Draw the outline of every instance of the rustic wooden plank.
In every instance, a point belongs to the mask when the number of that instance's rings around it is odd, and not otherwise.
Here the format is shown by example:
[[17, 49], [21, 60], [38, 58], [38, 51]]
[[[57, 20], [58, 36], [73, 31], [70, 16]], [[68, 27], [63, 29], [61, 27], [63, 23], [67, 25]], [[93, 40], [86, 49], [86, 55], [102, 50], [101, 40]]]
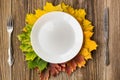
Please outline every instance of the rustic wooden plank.
[[93, 39], [95, 39], [95, 40], [98, 44], [99, 45], [97, 51], [93, 52], [93, 60], [90, 60], [87, 64], [87, 66], [83, 69], [81, 70], [83, 70], [84, 80], [105, 80], [105, 64], [104, 60], [105, 62], [105, 56], [104, 58], [105, 54], [104, 50], [105, 44], [104, 46], [105, 41], [104, 41], [103, 26], [103, 14], [105, 6], [105, 0], [90, 0], [88, 1], [87, 2], [87, 14], [88, 12], [87, 18], [92, 21], [94, 26], [95, 26], [94, 32], [95, 32]]
[[6, 29], [6, 25], [8, 16], [11, 14], [11, 1], [9, 0], [0, 0], [0, 80], [9, 80], [10, 77], [9, 72], [9, 66], [7, 62], [8, 56], [8, 46], [7, 48], [8, 44], [8, 37], [7, 39], [8, 35]]
[[26, 63], [24, 60], [24, 55], [20, 49], [19, 48], [20, 43], [17, 38], [17, 35], [21, 33], [22, 29], [25, 25], [25, 15], [27, 12], [27, 8], [26, 10], [28, 3], [27, 5], [27, 0], [12, 0], [12, 13], [14, 20], [14, 25], [13, 38], [12, 36], [13, 41], [14, 55], [15, 61], [13, 66], [12, 73], [13, 77], [12, 75], [12, 80], [30, 80], [30, 72], [29, 74], [30, 70], [27, 68]]
[[120, 80], [120, 58], [119, 60], [120, 56], [120, 41], [119, 43], [120, 39], [120, 7], [119, 3], [120, 5], [120, 0], [114, 0], [116, 1], [108, 0], [107, 1], [107, 5], [109, 8], [109, 48], [110, 52], [109, 50], [110, 58], [110, 64], [106, 69], [106, 80]]

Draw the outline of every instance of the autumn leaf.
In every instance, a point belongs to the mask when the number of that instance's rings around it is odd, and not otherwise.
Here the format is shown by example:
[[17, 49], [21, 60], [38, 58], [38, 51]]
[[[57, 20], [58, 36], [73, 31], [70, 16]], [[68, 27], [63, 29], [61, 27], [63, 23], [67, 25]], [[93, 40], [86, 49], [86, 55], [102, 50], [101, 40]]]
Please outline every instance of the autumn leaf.
[[94, 26], [92, 26], [90, 21], [86, 19], [83, 21], [83, 30], [86, 31], [93, 31]]
[[84, 31], [84, 38], [86, 39], [90, 39], [92, 37], [93, 33], [93, 32], [88, 31]]
[[34, 14], [27, 14], [26, 19], [27, 24], [33, 25], [37, 19]]
[[25, 53], [25, 57], [26, 55], [25, 60], [32, 60], [33, 61], [37, 56], [35, 52], [33, 51], [34, 52]]
[[45, 70], [40, 73], [40, 80], [48, 80], [50, 76], [49, 71], [50, 71], [49, 68]]
[[36, 9], [38, 10], [35, 10], [35, 16], [37, 19], [41, 17], [43, 15], [47, 13], [46, 11], [40, 9]]
[[76, 70], [77, 65], [75, 61], [73, 60], [75, 59], [71, 60], [70, 61], [66, 63], [66, 69], [65, 70], [69, 76], [74, 70]]
[[91, 53], [87, 50], [89, 49], [83, 48], [82, 48], [80, 52], [80, 53], [86, 60], [91, 59], [92, 59]]
[[65, 67], [62, 63], [61, 65], [59, 64], [54, 64], [50, 63], [48, 66], [48, 68], [41, 72], [40, 75], [40, 79], [43, 80], [48, 80], [50, 76], [55, 76], [59, 74], [62, 70], [63, 67]]
[[52, 3], [48, 3], [48, 1], [44, 7], [44, 11], [50, 12], [51, 11], [63, 11], [63, 8], [62, 10], [61, 5], [53, 6]]
[[97, 46], [96, 42], [92, 40], [88, 39], [86, 41], [85, 39], [84, 47], [88, 49], [89, 51], [90, 52], [94, 50], [96, 50]]
[[47, 62], [46, 62], [38, 57], [36, 59], [32, 60], [30, 60], [27, 62], [28, 66], [30, 69], [37, 68], [42, 72], [46, 67], [47, 66]]

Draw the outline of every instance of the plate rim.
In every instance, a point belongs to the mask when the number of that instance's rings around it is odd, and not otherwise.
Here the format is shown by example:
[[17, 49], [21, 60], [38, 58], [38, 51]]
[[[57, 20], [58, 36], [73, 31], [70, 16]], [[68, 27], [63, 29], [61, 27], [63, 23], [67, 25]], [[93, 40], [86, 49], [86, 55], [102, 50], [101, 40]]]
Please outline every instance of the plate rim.
[[[83, 33], [83, 32], [82, 28], [80, 24], [77, 20], [76, 18], [75, 18], [71, 15], [67, 13], [59, 11], [51, 11], [53, 12], [49, 12], [43, 15], [39, 18], [37, 20], [34, 24], [32, 30], [31, 31], [30, 38], [32, 47], [35, 52], [39, 57], [45, 61], [52, 63], [63, 63], [68, 61], [72, 59], [78, 54], [82, 47], [83, 41], [83, 36], [84, 38]], [[79, 30], [76, 29], [75, 34], [76, 32], [75, 36], [76, 38], [76, 35], [78, 35], [79, 32], [81, 35], [82, 36], [77, 36], [79, 38], [76, 39], [80, 38], [81, 42], [78, 42], [80, 43], [75, 45], [80, 48], [77, 48], [77, 50], [71, 50], [71, 53], [67, 53], [66, 57], [67, 56], [65, 61], [64, 57], [65, 59], [65, 56], [61, 56], [61, 58], [59, 55], [59, 59], [57, 58], [58, 59], [48, 56], [50, 57], [46, 56], [46, 60], [44, 56], [44, 59], [42, 55], [40, 55], [40, 53], [43, 54], [45, 53], [38, 52], [40, 51], [36, 48], [35, 50], [35, 44], [33, 42], [33, 37], [32, 39], [33, 35], [33, 32], [35, 27], [39, 22], [43, 17], [44, 19], [44, 16], [51, 14], [56, 14], [54, 13], [59, 13], [65, 15], [63, 14], [70, 16], [75, 22], [75, 24], [76, 22], [78, 26], [79, 24], [79, 26]], [[76, 27], [73, 29], [78, 28], [78, 27], [77, 27]], [[73, 54], [74, 52], [74, 55], [69, 55], [72, 54]]]

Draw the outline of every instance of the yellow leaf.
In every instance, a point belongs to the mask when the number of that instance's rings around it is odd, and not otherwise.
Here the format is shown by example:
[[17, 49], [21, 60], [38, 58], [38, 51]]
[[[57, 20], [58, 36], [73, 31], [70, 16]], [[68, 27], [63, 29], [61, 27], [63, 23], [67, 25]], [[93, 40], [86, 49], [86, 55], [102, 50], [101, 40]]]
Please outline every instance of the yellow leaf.
[[33, 25], [37, 19], [34, 14], [27, 14], [26, 18], [26, 22], [29, 24]]
[[82, 48], [80, 52], [80, 53], [86, 60], [91, 59], [92, 59], [91, 53], [87, 50], [89, 49], [83, 48]]
[[24, 27], [23, 30], [25, 32], [27, 32], [26, 27]]
[[84, 35], [85, 39], [90, 39], [92, 37], [93, 33], [93, 32], [88, 31], [84, 31]]
[[90, 25], [88, 26], [84, 26], [83, 29], [85, 31], [93, 31], [94, 26]]
[[61, 3], [61, 8], [64, 9], [62, 10], [66, 12], [68, 7], [68, 5], [66, 5], [63, 3]]
[[84, 31], [92, 31], [94, 27], [92, 26], [90, 21], [86, 19], [83, 21], [83, 27]]
[[79, 68], [84, 67], [85, 67], [86, 61], [85, 60], [83, 61], [77, 65], [79, 66], [77, 67], [81, 67]]
[[38, 10], [35, 10], [35, 14], [36, 18], [38, 18], [45, 14], [46, 13], [48, 12], [45, 11], [40, 9], [36, 9]]
[[76, 8], [74, 15], [76, 18], [82, 18], [83, 21], [85, 19], [85, 15], [86, 15], [85, 9], [81, 9], [77, 10]]
[[68, 11], [67, 12], [73, 16], [75, 15], [73, 15], [74, 13], [74, 9], [73, 8], [69, 6], [67, 9]]
[[61, 4], [57, 5], [58, 6], [53, 6], [52, 3], [48, 3], [48, 1], [44, 7], [44, 10], [48, 12], [55, 11], [63, 11], [62, 7], [61, 9]]
[[63, 11], [68, 13], [72, 15], [73, 17], [74, 15], [74, 8], [73, 8], [70, 6], [66, 5], [63, 3], [62, 2], [61, 7], [63, 10]]
[[83, 22], [83, 26], [87, 26], [91, 25], [91, 22], [89, 20], [85, 19]]
[[97, 46], [96, 42], [92, 40], [88, 39], [86, 39], [84, 45], [84, 47], [88, 49], [89, 51], [90, 52], [94, 50], [96, 50]]

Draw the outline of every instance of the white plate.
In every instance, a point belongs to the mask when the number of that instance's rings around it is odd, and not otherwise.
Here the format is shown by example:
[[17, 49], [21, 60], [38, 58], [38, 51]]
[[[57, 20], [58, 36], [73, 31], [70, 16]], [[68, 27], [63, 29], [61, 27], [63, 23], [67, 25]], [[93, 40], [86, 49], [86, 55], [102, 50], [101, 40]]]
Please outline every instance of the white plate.
[[48, 62], [53, 63], [62, 63], [70, 60], [76, 56], [80, 50], [83, 42], [83, 33], [80, 25], [76, 19], [70, 15], [66, 13], [62, 12], [57, 12], [58, 11], [54, 12], [50, 12], [44, 15], [37, 20], [32, 29], [31, 34], [31, 40], [32, 46], [37, 55], [42, 59]]

